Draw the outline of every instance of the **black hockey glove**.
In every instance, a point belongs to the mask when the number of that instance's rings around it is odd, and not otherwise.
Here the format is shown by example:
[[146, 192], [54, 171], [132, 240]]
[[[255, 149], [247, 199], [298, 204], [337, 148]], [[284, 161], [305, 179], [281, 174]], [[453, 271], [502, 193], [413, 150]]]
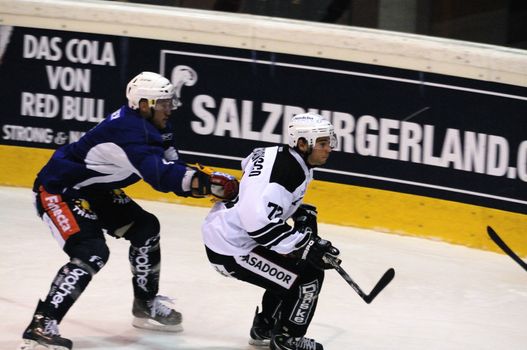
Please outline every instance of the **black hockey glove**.
[[210, 176], [204, 173], [199, 171], [194, 171], [196, 172], [192, 175], [191, 186], [191, 196], [195, 198], [202, 198], [207, 196], [211, 193], [211, 189]]
[[313, 236], [307, 243], [302, 252], [301, 261], [305, 261], [317, 268], [322, 270], [334, 268], [329, 262], [329, 258], [335, 260], [339, 265], [341, 260], [337, 258], [340, 252], [337, 248], [333, 246], [331, 242], [323, 239], [318, 236]]
[[303, 231], [303, 227], [309, 227], [314, 235], [316, 235], [318, 231], [317, 226], [317, 211], [315, 206], [308, 204], [301, 204], [299, 207], [291, 217], [294, 222], [294, 228], [299, 231]]

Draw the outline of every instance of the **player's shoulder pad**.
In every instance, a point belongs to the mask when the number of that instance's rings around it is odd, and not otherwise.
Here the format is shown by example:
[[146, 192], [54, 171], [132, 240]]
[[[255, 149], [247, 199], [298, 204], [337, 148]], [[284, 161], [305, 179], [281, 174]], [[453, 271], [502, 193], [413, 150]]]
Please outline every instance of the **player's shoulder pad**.
[[140, 116], [135, 112], [123, 106], [123, 112], [119, 118], [115, 119], [115, 122], [112, 128], [116, 134], [117, 134], [122, 138], [124, 142], [131, 143], [145, 143], [149, 145], [160, 146], [163, 141], [161, 132], [157, 129], [148, 121]]
[[278, 183], [288, 190], [289, 192], [293, 192], [297, 188], [304, 182], [306, 178], [305, 173], [302, 167], [289, 151], [287, 147], [279, 147], [270, 177], [270, 182]]

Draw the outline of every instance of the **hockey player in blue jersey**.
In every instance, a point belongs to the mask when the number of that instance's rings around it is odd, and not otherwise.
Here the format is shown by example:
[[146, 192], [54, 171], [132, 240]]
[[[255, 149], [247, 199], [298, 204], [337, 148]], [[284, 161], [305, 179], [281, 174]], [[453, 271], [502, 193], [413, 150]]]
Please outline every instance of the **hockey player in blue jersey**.
[[109, 253], [104, 234], [130, 241], [129, 260], [131, 265], [134, 300], [132, 308], [134, 327], [171, 331], [181, 331], [182, 315], [161, 302], [169, 298], [158, 295], [160, 272], [160, 224], [156, 217], [143, 209], [120, 189], [142, 179], [158, 191], [173, 192], [179, 196], [205, 197], [210, 194], [227, 198], [235, 196], [235, 179], [227, 174], [208, 175], [180, 161], [168, 122], [171, 112], [178, 107], [181, 85], [192, 85], [197, 78], [191, 67], [179, 66], [173, 82], [156, 73], [144, 72], [133, 78], [127, 85], [126, 92], [128, 103], [110, 115], [76, 142], [58, 149], [39, 173], [34, 183], [34, 189], [38, 214], [47, 225], [63, 250], [69, 257], [69, 261], [60, 268], [45, 299], [39, 301], [31, 322], [25, 331], [20, 349], [33, 349], [38, 345], [57, 350], [72, 349], [72, 342], [59, 334], [58, 325], [95, 275], [107, 262]]

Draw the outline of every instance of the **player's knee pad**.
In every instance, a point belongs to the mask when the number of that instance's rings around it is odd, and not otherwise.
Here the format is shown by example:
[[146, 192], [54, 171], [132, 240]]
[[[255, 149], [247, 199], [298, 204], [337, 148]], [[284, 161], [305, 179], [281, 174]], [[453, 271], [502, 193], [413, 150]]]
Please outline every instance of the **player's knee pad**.
[[127, 231], [124, 236], [125, 239], [129, 240], [133, 247], [141, 247], [146, 245], [150, 245], [153, 240], [159, 239], [160, 225], [159, 221], [156, 216], [143, 210], [142, 214], [135, 218], [133, 224]]
[[103, 268], [109, 258], [110, 252], [108, 247], [103, 239], [88, 239], [79, 242], [69, 248], [69, 254], [71, 258], [71, 262], [89, 271], [93, 275]]

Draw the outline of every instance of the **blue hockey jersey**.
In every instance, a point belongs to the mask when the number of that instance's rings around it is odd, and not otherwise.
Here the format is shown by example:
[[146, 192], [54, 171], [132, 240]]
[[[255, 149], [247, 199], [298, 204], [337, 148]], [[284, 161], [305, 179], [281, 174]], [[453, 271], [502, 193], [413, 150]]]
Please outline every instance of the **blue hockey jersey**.
[[177, 160], [172, 161], [165, 159], [162, 132], [157, 129], [137, 112], [125, 105], [109, 116], [83, 136], [76, 142], [63, 146], [55, 151], [52, 157], [39, 173], [35, 182], [35, 190], [42, 185], [50, 193], [64, 194], [70, 191], [89, 190], [107, 190], [125, 187], [139, 181], [141, 178], [157, 190], [163, 192], [174, 192], [179, 195], [188, 195], [189, 188], [183, 188], [183, 179], [187, 179], [186, 183], [190, 183], [188, 178], [192, 173], [184, 164]]

